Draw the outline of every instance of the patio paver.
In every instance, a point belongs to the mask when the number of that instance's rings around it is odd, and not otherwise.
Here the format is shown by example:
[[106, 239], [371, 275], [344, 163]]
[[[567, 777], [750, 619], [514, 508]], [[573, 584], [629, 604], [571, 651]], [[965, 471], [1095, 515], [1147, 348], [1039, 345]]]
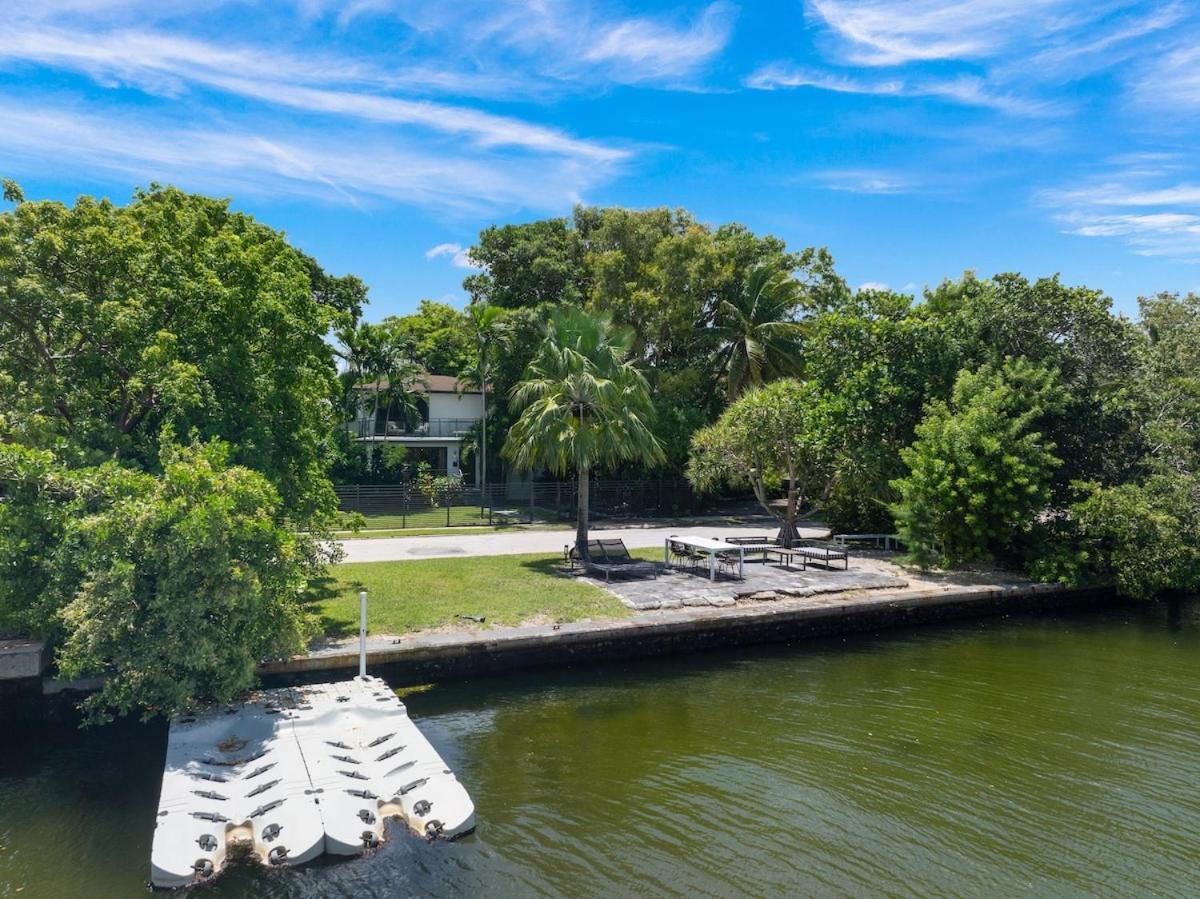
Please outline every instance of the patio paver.
[[740, 601], [770, 601], [784, 596], [799, 597], [819, 594], [862, 590], [899, 589], [909, 585], [905, 579], [862, 568], [855, 568], [852, 560], [850, 570], [827, 570], [811, 566], [805, 571], [785, 569], [770, 563], [746, 562], [744, 581], [722, 576], [715, 582], [708, 581], [707, 570], [670, 569], [661, 571], [657, 579], [614, 578], [610, 584], [593, 577], [583, 578], [616, 595], [625, 606], [638, 611], [703, 606], [731, 606]]

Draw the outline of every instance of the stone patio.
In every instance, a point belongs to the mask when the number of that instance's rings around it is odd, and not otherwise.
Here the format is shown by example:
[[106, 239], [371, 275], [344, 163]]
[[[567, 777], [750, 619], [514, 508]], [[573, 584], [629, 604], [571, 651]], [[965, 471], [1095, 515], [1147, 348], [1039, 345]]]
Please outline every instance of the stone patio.
[[905, 579], [862, 567], [857, 558], [852, 557], [850, 570], [827, 570], [810, 564], [806, 570], [786, 569], [774, 563], [746, 562], [744, 581], [721, 574], [715, 582], [709, 581], [707, 570], [667, 569], [659, 562], [659, 578], [614, 577], [610, 583], [591, 575], [582, 578], [615, 594], [626, 607], [639, 611], [678, 608], [688, 606], [732, 606], [741, 601], [769, 601], [787, 597], [801, 597], [819, 594], [852, 591], [905, 588], [909, 584]]

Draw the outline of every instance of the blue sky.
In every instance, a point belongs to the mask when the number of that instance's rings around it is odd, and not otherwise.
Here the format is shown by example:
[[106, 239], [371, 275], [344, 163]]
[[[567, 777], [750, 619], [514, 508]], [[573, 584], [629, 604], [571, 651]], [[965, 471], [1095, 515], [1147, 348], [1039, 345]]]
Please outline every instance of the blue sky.
[[0, 174], [20, 180], [28, 196], [65, 199], [96, 192], [124, 202], [134, 186], [156, 180], [233, 198], [237, 207], [284, 231], [332, 272], [360, 274], [372, 288], [370, 318], [411, 310], [423, 296], [463, 303], [464, 248], [487, 224], [569, 214], [573, 203], [684, 206], [707, 222], [739, 221], [794, 246], [827, 245], [850, 282], [913, 291], [968, 270], [1052, 274], [1105, 289], [1128, 312], [1140, 293], [1200, 289], [1200, 14], [1193, 3], [1038, 0], [827, 0], [688, 3], [332, 0], [7, 0], [0, 49]]

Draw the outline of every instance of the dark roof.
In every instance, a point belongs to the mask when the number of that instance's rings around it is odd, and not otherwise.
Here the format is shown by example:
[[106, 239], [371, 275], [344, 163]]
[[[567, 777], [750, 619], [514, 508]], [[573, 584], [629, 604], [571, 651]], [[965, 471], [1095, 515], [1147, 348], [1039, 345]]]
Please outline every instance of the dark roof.
[[[456, 377], [448, 375], [443, 375], [431, 374], [426, 376], [426, 381], [429, 387], [430, 392], [444, 392], [455, 393], [459, 392], [459, 382]], [[466, 387], [465, 384], [462, 392], [467, 393], [474, 393], [478, 391], [472, 387]]]
[[[448, 375], [429, 374], [424, 377], [424, 381], [429, 393], [459, 393], [459, 381], [456, 377]], [[365, 390], [376, 390], [376, 381], [357, 385], [356, 389]], [[467, 394], [472, 394], [480, 392], [476, 387], [464, 387], [461, 392]], [[379, 389], [386, 389], [388, 385], [388, 379], [384, 378], [379, 380], [378, 385]], [[413, 386], [420, 386], [419, 382]]]

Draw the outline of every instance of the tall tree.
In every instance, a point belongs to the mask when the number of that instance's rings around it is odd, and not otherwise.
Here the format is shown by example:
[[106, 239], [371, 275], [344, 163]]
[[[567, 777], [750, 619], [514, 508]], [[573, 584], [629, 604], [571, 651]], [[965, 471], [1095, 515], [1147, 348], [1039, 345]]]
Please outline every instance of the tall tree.
[[417, 400], [426, 388], [425, 371], [411, 356], [411, 345], [404, 337], [381, 325], [362, 323], [340, 329], [337, 334], [338, 344], [336, 353], [346, 366], [341, 375], [344, 397], [344, 407], [349, 414], [367, 418], [371, 424], [367, 433], [359, 436], [374, 436], [374, 429], [382, 409], [385, 435], [394, 412], [406, 420], [417, 413]]
[[53, 449], [65, 463], [84, 466], [108, 459], [156, 470], [162, 430], [228, 441], [234, 462], [260, 471], [275, 485], [292, 520], [311, 523], [330, 514], [336, 504], [325, 470], [327, 445], [334, 427], [337, 390], [326, 333], [353, 318], [363, 298], [361, 282], [330, 278], [279, 233], [228, 207], [230, 203], [168, 188], [139, 191], [126, 207], [83, 196], [71, 207], [48, 201], [24, 201], [0, 216], [0, 399], [0, 438]]
[[488, 390], [494, 375], [493, 357], [496, 341], [504, 314], [503, 310], [497, 307], [473, 304], [466, 309], [471, 326], [471, 333], [475, 346], [475, 357], [472, 365], [465, 369], [459, 380], [460, 390], [468, 386], [479, 387], [482, 400], [482, 419], [480, 427], [481, 449], [481, 503], [489, 502], [487, 494], [488, 440]]
[[1134, 439], [1136, 414], [1128, 389], [1129, 373], [1136, 368], [1139, 337], [1132, 322], [1112, 312], [1110, 299], [1101, 290], [1063, 284], [1057, 276], [1032, 281], [1016, 273], [1000, 273], [989, 279], [979, 279], [969, 272], [956, 282], [946, 282], [927, 294], [924, 306], [958, 352], [957, 368], [975, 370], [984, 365], [1000, 366], [1006, 358], [1021, 358], [1057, 372], [1066, 407], [1062, 415], [1046, 423], [1046, 437], [1057, 445], [1062, 464], [1052, 480], [1052, 492], [1060, 499], [1070, 495], [1072, 481], [1082, 479], [1113, 483], [1127, 477], [1145, 449]]
[[633, 336], [628, 329], [613, 328], [607, 315], [592, 316], [570, 307], [555, 313], [546, 325], [542, 343], [512, 395], [513, 407], [522, 414], [510, 430], [503, 453], [520, 468], [528, 470], [541, 463], [558, 475], [574, 470], [578, 480], [576, 550], [587, 558], [590, 471], [598, 465], [612, 467], [623, 462], [652, 465], [662, 462], [663, 450], [647, 423], [653, 409], [645, 379], [628, 358]]
[[411, 358], [429, 373], [457, 376], [473, 361], [475, 354], [470, 331], [470, 322], [467, 315], [447, 304], [425, 299], [420, 301], [417, 311], [408, 315], [386, 317], [379, 324], [382, 329], [397, 340], [406, 344]]
[[586, 270], [582, 263], [583, 246], [577, 231], [569, 227], [567, 219], [550, 219], [521, 224], [490, 227], [481, 232], [478, 243], [470, 249], [470, 259], [484, 270], [464, 278], [464, 287], [474, 303], [509, 308], [517, 308], [559, 302], [579, 303], [585, 295]]
[[819, 385], [832, 406], [826, 433], [834, 469], [834, 485], [823, 511], [829, 527], [841, 531], [891, 531], [894, 526], [887, 506], [898, 498], [889, 484], [907, 471], [898, 453], [911, 443], [927, 400], [948, 398], [959, 363], [943, 327], [908, 295], [870, 289], [825, 300], [804, 323], [805, 377]]
[[731, 298], [721, 300], [717, 308], [714, 329], [721, 343], [717, 356], [717, 368], [724, 378], [730, 402], [749, 388], [761, 386], [766, 381], [800, 373], [801, 365], [800, 325], [794, 318], [801, 299], [801, 285], [787, 273], [764, 263], [758, 263], [748, 272], [736, 294]]

